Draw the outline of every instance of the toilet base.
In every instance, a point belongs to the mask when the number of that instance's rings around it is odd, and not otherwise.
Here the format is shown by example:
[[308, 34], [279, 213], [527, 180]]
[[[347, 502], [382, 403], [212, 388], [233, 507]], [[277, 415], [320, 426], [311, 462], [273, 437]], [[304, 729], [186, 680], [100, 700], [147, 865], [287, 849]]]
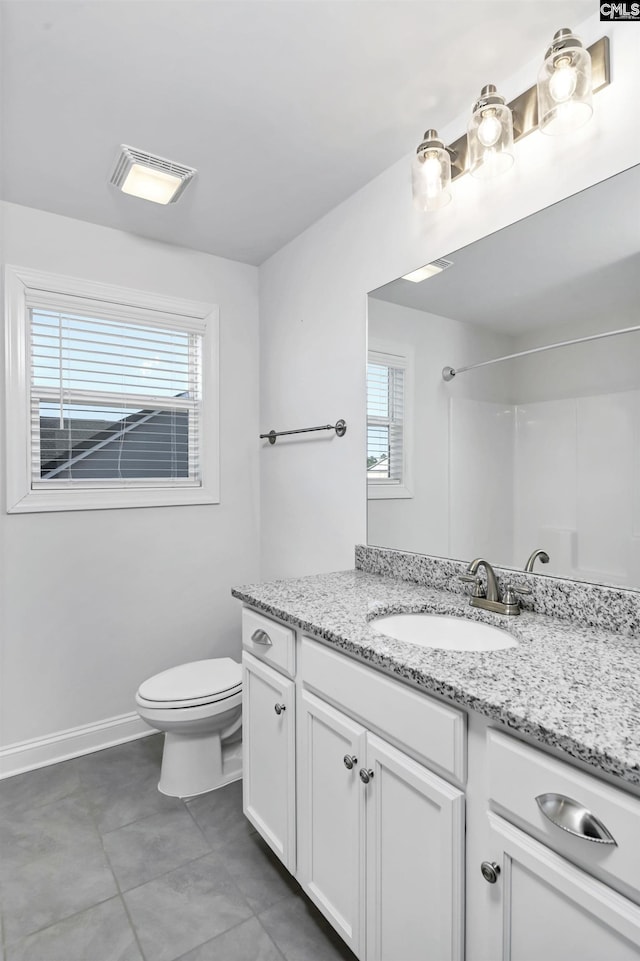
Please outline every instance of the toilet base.
[[215, 734], [196, 735], [174, 734], [166, 731], [160, 778], [158, 790], [166, 796], [185, 798], [207, 793], [242, 777], [242, 742], [239, 738], [230, 740], [221, 744], [220, 736]]

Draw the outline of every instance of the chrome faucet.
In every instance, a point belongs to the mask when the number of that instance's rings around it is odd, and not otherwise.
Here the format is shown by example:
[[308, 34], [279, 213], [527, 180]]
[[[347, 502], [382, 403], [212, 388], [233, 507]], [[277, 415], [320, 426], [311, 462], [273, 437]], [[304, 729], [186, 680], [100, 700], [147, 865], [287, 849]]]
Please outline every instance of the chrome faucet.
[[525, 572], [529, 573], [533, 572], [535, 562], [539, 557], [541, 564], [548, 564], [550, 559], [547, 552], [541, 549], [537, 549], [532, 552], [527, 561], [524, 568]]
[[498, 582], [495, 573], [489, 562], [482, 558], [476, 558], [467, 567], [466, 575], [461, 575], [461, 579], [470, 582], [474, 582], [478, 586], [479, 580], [476, 576], [479, 568], [484, 567], [486, 575], [486, 592], [482, 595], [487, 601], [496, 602], [500, 600]]
[[[511, 584], [507, 585], [504, 596], [501, 596], [497, 577], [490, 563], [482, 558], [476, 558], [468, 566], [465, 573], [459, 575], [460, 580], [474, 584], [474, 589], [470, 599], [470, 606], [481, 608], [495, 613], [512, 616], [520, 614], [520, 604], [517, 594], [532, 594], [531, 588], [525, 585], [512, 586]], [[484, 567], [486, 576], [486, 590], [478, 573], [479, 567]]]

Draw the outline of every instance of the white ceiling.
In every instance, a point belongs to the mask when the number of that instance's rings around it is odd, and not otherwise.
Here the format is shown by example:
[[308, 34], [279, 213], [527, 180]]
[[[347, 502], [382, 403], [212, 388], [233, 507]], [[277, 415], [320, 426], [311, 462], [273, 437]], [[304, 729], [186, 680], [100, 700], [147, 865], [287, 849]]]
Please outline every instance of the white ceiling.
[[453, 266], [418, 284], [400, 278], [372, 292], [374, 298], [516, 335], [552, 324], [570, 324], [585, 318], [599, 317], [608, 322], [636, 316], [640, 297], [640, 166], [636, 166], [446, 256]]
[[[541, 57], [555, 29], [585, 20], [597, 8], [588, 0], [284, 0], [2, 0], [2, 195], [6, 200], [257, 264], [416, 146], [425, 127], [442, 127], [470, 108], [482, 85], [515, 72], [521, 63]], [[198, 177], [176, 206], [162, 207], [125, 196], [107, 184], [121, 142], [198, 168]]]

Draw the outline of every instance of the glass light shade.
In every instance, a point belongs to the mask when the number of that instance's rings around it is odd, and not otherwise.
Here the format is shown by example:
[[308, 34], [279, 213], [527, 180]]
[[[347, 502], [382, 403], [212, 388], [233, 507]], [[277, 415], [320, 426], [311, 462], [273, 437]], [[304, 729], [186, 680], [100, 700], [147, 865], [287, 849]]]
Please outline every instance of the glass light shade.
[[583, 48], [581, 41], [568, 30], [564, 29], [557, 32], [539, 73], [537, 85], [539, 128], [543, 133], [554, 135], [565, 134], [582, 126], [591, 118], [593, 111], [593, 101], [591, 59], [587, 50]]
[[441, 208], [450, 202], [451, 164], [450, 157], [442, 142], [438, 139], [435, 131], [431, 130], [426, 132], [424, 141], [419, 147], [412, 166], [412, 181], [414, 205], [421, 211], [428, 211]]
[[182, 183], [182, 178], [163, 171], [150, 168], [134, 162], [120, 189], [125, 193], [165, 205], [170, 203], [175, 193]]
[[495, 87], [489, 85], [483, 89], [480, 98], [475, 105], [467, 130], [468, 155], [468, 168], [470, 173], [477, 178], [487, 179], [506, 172], [512, 165], [514, 160], [513, 147], [513, 121], [511, 109], [504, 103], [504, 99], [497, 94]]

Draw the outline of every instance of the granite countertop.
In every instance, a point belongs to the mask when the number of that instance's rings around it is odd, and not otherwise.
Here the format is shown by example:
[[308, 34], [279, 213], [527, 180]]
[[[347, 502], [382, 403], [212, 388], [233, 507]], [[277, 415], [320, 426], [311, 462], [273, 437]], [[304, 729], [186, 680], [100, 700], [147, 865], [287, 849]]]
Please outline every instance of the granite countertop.
[[[629, 783], [640, 786], [640, 639], [579, 625], [538, 613], [523, 613], [513, 619], [469, 607], [468, 597], [389, 577], [353, 570], [234, 588], [233, 595], [253, 607], [324, 639], [337, 647], [396, 676], [518, 730]], [[367, 621], [378, 614], [422, 610], [462, 616], [503, 628], [519, 640], [518, 646], [503, 650], [480, 652], [458, 652], [424, 648], [392, 639], [375, 632]]]

